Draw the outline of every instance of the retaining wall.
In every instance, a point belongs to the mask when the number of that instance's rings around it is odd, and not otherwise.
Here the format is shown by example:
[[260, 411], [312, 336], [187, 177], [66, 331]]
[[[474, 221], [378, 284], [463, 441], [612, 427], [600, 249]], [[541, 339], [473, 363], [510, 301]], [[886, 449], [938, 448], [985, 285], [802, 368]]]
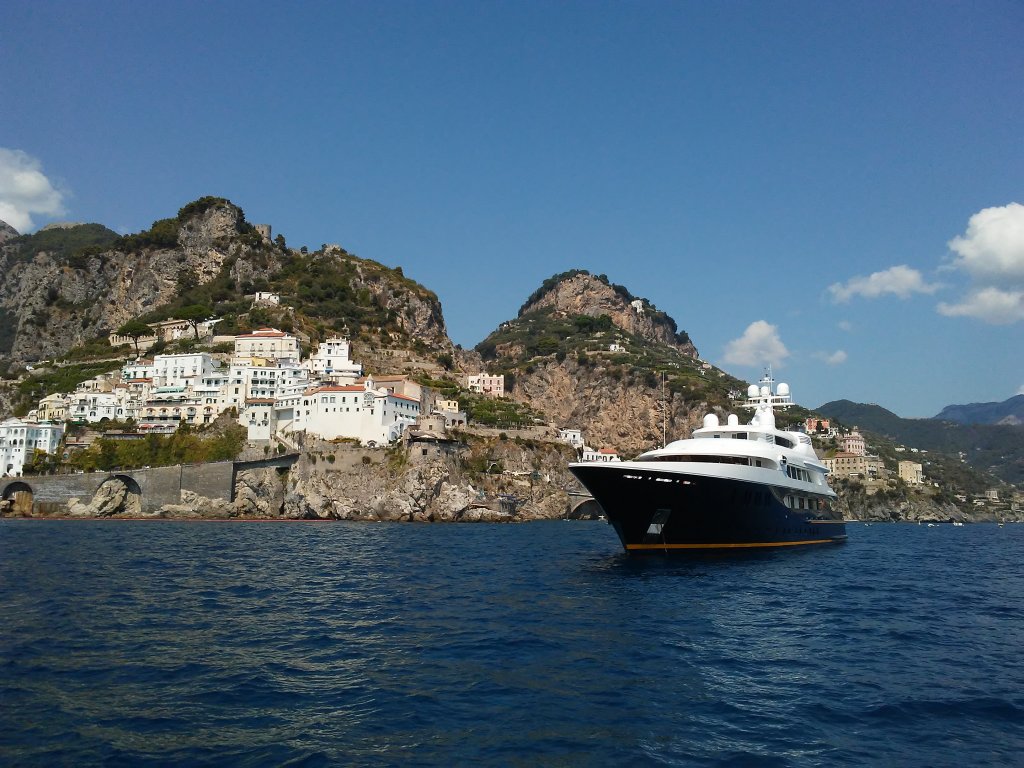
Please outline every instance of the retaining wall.
[[88, 503], [103, 483], [112, 478], [120, 478], [132, 487], [132, 480], [140, 493], [142, 512], [152, 512], [167, 504], [180, 504], [182, 490], [188, 490], [205, 497], [234, 501], [234, 461], [199, 464], [188, 464], [136, 470], [59, 475], [27, 476], [12, 478], [0, 478], [0, 498], [11, 498], [16, 491], [24, 491], [26, 485], [32, 494], [33, 510], [40, 511], [65, 506], [72, 497]]

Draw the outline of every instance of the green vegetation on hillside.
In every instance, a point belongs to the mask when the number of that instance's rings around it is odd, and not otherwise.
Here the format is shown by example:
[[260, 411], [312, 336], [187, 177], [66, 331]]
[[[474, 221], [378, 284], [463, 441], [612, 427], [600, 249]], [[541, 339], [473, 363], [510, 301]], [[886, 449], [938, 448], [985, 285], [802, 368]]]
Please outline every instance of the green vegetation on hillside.
[[[597, 375], [653, 389], [664, 387], [669, 391], [688, 400], [702, 401], [727, 410], [731, 405], [730, 392], [746, 389], [743, 382], [713, 369], [704, 369], [701, 363], [671, 347], [627, 332], [615, 326], [610, 316], [579, 315], [567, 317], [556, 316], [551, 308], [541, 308], [506, 323], [475, 347], [492, 372], [505, 374], [513, 383], [517, 373], [531, 373], [539, 366], [564, 363], [569, 360]], [[614, 342], [618, 351], [609, 350]]]
[[121, 238], [117, 233], [100, 224], [84, 224], [66, 228], [51, 228], [27, 235], [22, 235], [9, 241], [3, 246], [4, 250], [14, 255], [14, 261], [28, 261], [40, 252], [46, 252], [56, 259], [72, 261], [80, 257], [83, 253], [106, 249]]
[[494, 398], [469, 391], [452, 379], [435, 379], [425, 376], [421, 376], [416, 379], [420, 384], [433, 390], [440, 398], [458, 400], [461, 408], [465, 410], [468, 418], [473, 424], [503, 428], [522, 428], [545, 422], [546, 418], [544, 414], [531, 408], [525, 404], [506, 398]]
[[311, 319], [321, 328], [316, 336], [348, 329], [352, 336], [375, 334], [388, 339], [390, 334], [405, 335], [398, 320], [400, 307], [388, 307], [379, 293], [370, 290], [369, 284], [378, 280], [387, 281], [425, 300], [436, 302], [436, 296], [402, 274], [400, 270], [392, 270], [375, 262], [364, 260], [342, 251], [332, 250], [307, 253], [291, 252], [279, 271], [269, 278], [269, 289], [280, 293], [283, 299], [299, 314]]
[[[542, 299], [562, 282], [579, 275], [586, 275], [591, 276], [611, 289], [622, 299], [625, 304], [638, 300], [628, 289], [621, 285], [610, 282], [607, 276], [603, 274], [593, 276], [589, 271], [582, 269], [574, 269], [551, 276], [542, 282], [540, 287], [532, 293], [519, 309], [518, 316], [521, 320], [526, 314], [534, 314], [528, 310], [534, 304]], [[670, 327], [679, 344], [686, 344], [690, 342], [690, 336], [684, 331], [680, 332], [674, 319], [669, 316], [645, 299], [641, 299], [644, 304], [645, 312], [657, 323], [662, 323]]]
[[954, 456], [962, 455], [967, 462], [977, 468], [989, 471], [1006, 482], [1017, 485], [1024, 485], [1024, 427], [979, 424], [965, 425], [933, 419], [905, 419], [877, 405], [854, 403], [845, 399], [824, 404], [816, 411], [849, 426], [858, 426], [862, 432], [883, 436], [903, 445]]
[[36, 406], [41, 398], [56, 392], [70, 392], [80, 383], [103, 373], [107, 373], [121, 367], [121, 360], [104, 361], [57, 367], [35, 373], [19, 382], [15, 390], [12, 405], [15, 416], [23, 416]]
[[194, 432], [185, 427], [170, 435], [147, 435], [141, 440], [119, 440], [100, 438], [87, 449], [76, 453], [67, 462], [72, 468], [86, 471], [165, 466], [183, 463], [198, 463], [231, 460], [238, 456], [246, 442], [246, 429], [234, 422], [215, 434], [206, 435]]
[[526, 405], [506, 398], [494, 398], [467, 392], [459, 398], [460, 405], [465, 411], [470, 422], [479, 425], [502, 428], [522, 428], [545, 422], [542, 414], [533, 410]]
[[[399, 320], [399, 311], [407, 307], [408, 301], [403, 292], [433, 304], [440, 310], [436, 295], [404, 276], [401, 271], [354, 256], [338, 248], [304, 253], [261, 241], [258, 245], [251, 246], [244, 257], [247, 266], [262, 276], [251, 282], [240, 282], [236, 277], [237, 256], [228, 257], [213, 280], [200, 285], [196, 276], [183, 269], [178, 278], [178, 291], [174, 300], [137, 319], [148, 324], [195, 312], [197, 307], [203, 308], [207, 317], [222, 318], [216, 332], [223, 334], [246, 332], [263, 326], [273, 326], [288, 332], [303, 332], [314, 342], [347, 330], [352, 337], [378, 342], [407, 336]], [[244, 297], [259, 291], [278, 293], [282, 299], [281, 307], [251, 307], [251, 301]], [[387, 307], [380, 291], [370, 290], [373, 285], [390, 287], [396, 305]]]

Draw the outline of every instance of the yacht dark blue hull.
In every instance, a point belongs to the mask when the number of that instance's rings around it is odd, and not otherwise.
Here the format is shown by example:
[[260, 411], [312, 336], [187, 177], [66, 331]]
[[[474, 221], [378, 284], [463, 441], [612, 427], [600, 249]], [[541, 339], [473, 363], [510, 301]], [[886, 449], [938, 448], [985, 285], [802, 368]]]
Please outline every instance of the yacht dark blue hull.
[[624, 464], [575, 464], [569, 468], [591, 493], [618, 534], [623, 545], [629, 553], [745, 549], [838, 543], [846, 540], [845, 524], [833, 510], [830, 496], [809, 493], [797, 494], [790, 488], [719, 477], [644, 469]]

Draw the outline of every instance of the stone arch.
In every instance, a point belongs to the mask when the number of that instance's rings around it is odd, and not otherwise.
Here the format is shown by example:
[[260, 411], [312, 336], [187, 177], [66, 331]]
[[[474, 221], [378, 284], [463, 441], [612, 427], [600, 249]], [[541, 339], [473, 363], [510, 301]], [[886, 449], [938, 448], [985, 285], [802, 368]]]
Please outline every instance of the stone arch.
[[2, 494], [3, 508], [4, 514], [15, 516], [28, 516], [32, 514], [34, 506], [34, 493], [30, 485], [21, 481], [15, 481], [4, 487]]
[[104, 479], [98, 487], [91, 504], [97, 517], [106, 517], [119, 514], [130, 516], [138, 516], [142, 511], [142, 490], [139, 484], [131, 475], [123, 474], [113, 474]]
[[604, 516], [604, 512], [594, 498], [587, 498], [572, 507], [569, 514], [569, 519], [589, 519], [594, 520]]

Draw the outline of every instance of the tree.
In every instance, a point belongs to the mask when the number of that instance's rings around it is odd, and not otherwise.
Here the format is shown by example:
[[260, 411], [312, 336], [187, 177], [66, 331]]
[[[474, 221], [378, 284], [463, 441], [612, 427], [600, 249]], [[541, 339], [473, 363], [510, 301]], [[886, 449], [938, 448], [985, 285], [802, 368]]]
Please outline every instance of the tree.
[[198, 323], [204, 320], [211, 314], [211, 309], [204, 305], [195, 304], [189, 305], [181, 309], [178, 313], [182, 319], [187, 321], [193, 328], [196, 340], [199, 340]]
[[115, 331], [118, 335], [130, 337], [134, 341], [136, 356], [140, 354], [138, 343], [139, 338], [145, 336], [152, 335], [153, 332], [150, 326], [138, 320], [130, 320]]

